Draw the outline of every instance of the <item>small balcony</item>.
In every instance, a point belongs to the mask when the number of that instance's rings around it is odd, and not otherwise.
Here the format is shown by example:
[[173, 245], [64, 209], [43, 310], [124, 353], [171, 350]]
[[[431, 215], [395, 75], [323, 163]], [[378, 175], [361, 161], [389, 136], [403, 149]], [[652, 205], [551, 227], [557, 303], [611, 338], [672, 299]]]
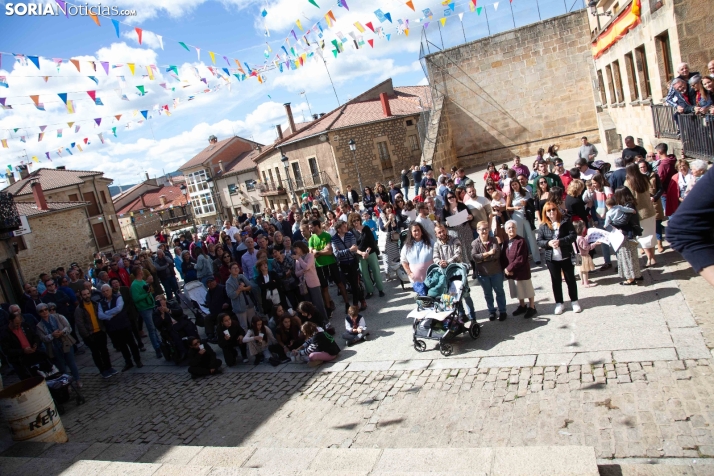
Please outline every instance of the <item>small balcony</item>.
[[317, 188], [330, 183], [329, 179], [326, 172], [320, 172], [316, 173], [300, 177], [296, 180], [294, 180], [294, 186], [296, 191], [298, 191]]
[[281, 180], [282, 181], [263, 183], [257, 184], [256, 187], [258, 189], [260, 197], [267, 196], [273, 196], [278, 195], [287, 194], [288, 189], [288, 185], [287, 181]]
[[714, 115], [688, 114], [678, 114], [675, 108], [667, 105], [651, 105], [655, 137], [676, 140], [681, 140], [683, 149], [687, 157], [708, 161], [714, 159]]
[[161, 218], [160, 221], [162, 227], [169, 227], [169, 228], [188, 224], [190, 223], [191, 217], [188, 215], [182, 215], [166, 218]]

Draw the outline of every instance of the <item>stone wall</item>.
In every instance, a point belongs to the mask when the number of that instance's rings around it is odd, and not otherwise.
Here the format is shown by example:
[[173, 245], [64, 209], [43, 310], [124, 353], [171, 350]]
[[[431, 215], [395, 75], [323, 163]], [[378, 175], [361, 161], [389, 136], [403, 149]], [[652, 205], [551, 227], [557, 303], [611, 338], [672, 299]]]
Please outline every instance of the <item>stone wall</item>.
[[[356, 159], [363, 186], [369, 186], [373, 188], [377, 181], [385, 183], [389, 180], [400, 181], [402, 169], [407, 169], [415, 165], [420, 165], [422, 143], [417, 150], [412, 150], [409, 136], [419, 137], [417, 126], [419, 115], [411, 117], [401, 117], [330, 132], [330, 142], [334, 150], [335, 160], [339, 169], [339, 185], [341, 190], [345, 189], [346, 185], [351, 185], [353, 189], [359, 189], [359, 183], [355, 163]], [[390, 162], [383, 162], [380, 158], [378, 142], [386, 142], [389, 153]], [[348, 145], [350, 138], [356, 142], [356, 149], [354, 156]]]
[[61, 266], [67, 267], [71, 262], [77, 262], [86, 270], [92, 263], [93, 255], [97, 250], [84, 208], [78, 208], [65, 211], [49, 213], [27, 218], [32, 232], [23, 236], [26, 248], [17, 254], [25, 281], [36, 283], [41, 272], [48, 272], [52, 269]]
[[714, 59], [714, 11], [710, 0], [673, 0], [677, 31], [681, 50], [681, 60], [688, 63], [693, 71], [699, 71], [706, 75], [706, 66], [708, 62]]
[[463, 166], [469, 167], [487, 162], [510, 159], [514, 153], [523, 156], [534, 155], [538, 148], [557, 143], [563, 148], [578, 146], [581, 135], [588, 135], [592, 142], [598, 142], [598, 126], [592, 84], [595, 78], [590, 53], [590, 34], [586, 11], [578, 11], [426, 56], [426, 62], [432, 86], [446, 97], [444, 116], [450, 127], [444, 129], [452, 135], [454, 160]]

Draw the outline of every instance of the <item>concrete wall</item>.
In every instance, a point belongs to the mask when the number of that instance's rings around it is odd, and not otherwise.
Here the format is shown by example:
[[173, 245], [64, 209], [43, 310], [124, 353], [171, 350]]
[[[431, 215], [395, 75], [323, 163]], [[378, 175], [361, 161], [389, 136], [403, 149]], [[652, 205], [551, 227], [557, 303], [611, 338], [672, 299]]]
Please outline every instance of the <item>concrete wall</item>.
[[[82, 185], [68, 187], [52, 190], [48, 190], [44, 192], [47, 201], [70, 201], [70, 195], [76, 195], [81, 202], [83, 199], [83, 195], [87, 192], [93, 192], [96, 198], [100, 211], [100, 215], [88, 218], [91, 225], [102, 223], [111, 242], [110, 245], [100, 250], [101, 251], [122, 250], [125, 245], [118, 219], [108, 186], [111, 181], [106, 179], [98, 179], [94, 177], [86, 178]], [[16, 202], [34, 202], [33, 194], [28, 194], [14, 197]], [[108, 221], [113, 221], [115, 231], [113, 233]], [[106, 203], [102, 201], [101, 190], [106, 198]]]
[[[389, 180], [399, 181], [401, 176], [401, 170], [410, 168], [414, 165], [420, 165], [421, 153], [421, 147], [412, 151], [409, 137], [414, 135], [418, 139], [417, 124], [420, 116], [396, 118], [347, 129], [337, 130], [329, 134], [339, 172], [339, 187], [343, 192], [349, 184], [354, 189], [359, 189], [359, 183], [355, 163], [356, 159], [363, 186], [368, 186], [374, 188], [376, 182], [381, 182], [385, 184]], [[384, 167], [389, 164], [381, 162], [378, 146], [378, 142], [386, 142], [392, 167]], [[354, 157], [348, 143], [351, 138], [356, 142], [356, 149]], [[406, 124], [411, 120], [411, 125]]]
[[19, 251], [18, 258], [23, 275], [28, 282], [36, 283], [41, 272], [48, 272], [52, 269], [61, 266], [67, 267], [71, 262], [77, 262], [85, 270], [92, 264], [93, 254], [97, 252], [92, 233], [83, 208], [51, 213], [28, 218], [29, 223], [32, 233], [22, 235], [26, 246], [25, 250]]
[[578, 11], [426, 56], [431, 84], [446, 97], [443, 115], [449, 126], [443, 130], [452, 136], [455, 160], [462, 166], [474, 166], [485, 162], [510, 159], [515, 153], [522, 156], [534, 155], [538, 148], [557, 143], [563, 148], [578, 146], [580, 136], [588, 135], [592, 142], [598, 142], [598, 129], [592, 84], [595, 79], [590, 52], [590, 37], [587, 13]]

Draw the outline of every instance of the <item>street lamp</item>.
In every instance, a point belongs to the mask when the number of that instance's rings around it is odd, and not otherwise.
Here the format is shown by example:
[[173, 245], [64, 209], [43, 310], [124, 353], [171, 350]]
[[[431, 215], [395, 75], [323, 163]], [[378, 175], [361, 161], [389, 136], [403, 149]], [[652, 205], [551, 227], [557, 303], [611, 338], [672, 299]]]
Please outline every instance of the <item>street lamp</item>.
[[356, 143], [354, 139], [350, 139], [348, 143], [349, 147], [352, 152], [353, 158], [355, 165], [357, 173], [358, 181], [360, 189], [360, 193], [364, 193], [364, 187], [363, 187], [360, 173], [356, 158]]
[[289, 165], [289, 158], [281, 152], [282, 156], [281, 157], [281, 161], [283, 164], [285, 169], [286, 179], [288, 183], [289, 190], [293, 196], [293, 203], [298, 204], [297, 196], [294, 189], [292, 182], [290, 179], [289, 170], [288, 163]]
[[192, 208], [191, 204], [189, 200], [188, 189], [186, 185], [185, 184], [181, 184], [179, 188], [180, 188], [181, 193], [185, 196], [186, 200], [186, 205], [187, 211], [189, 218], [189, 222], [193, 228], [195, 225], [193, 218]]

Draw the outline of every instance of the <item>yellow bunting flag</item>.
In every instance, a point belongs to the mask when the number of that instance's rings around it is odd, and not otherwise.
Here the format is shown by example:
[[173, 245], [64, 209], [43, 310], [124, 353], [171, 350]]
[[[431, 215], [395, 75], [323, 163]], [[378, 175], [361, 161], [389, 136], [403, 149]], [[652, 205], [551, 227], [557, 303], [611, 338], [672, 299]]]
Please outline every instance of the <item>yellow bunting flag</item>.
[[83, 151], [80, 144], [77, 144], [76, 146], [81, 153]]
[[39, 163], [39, 160], [37, 156], [32, 156], [32, 160], [35, 162]]
[[296, 24], [300, 30], [300, 31], [304, 31], [302, 26], [301, 23], [300, 19], [299, 18], [297, 21], [296, 19]]
[[446, 17], [444, 17], [440, 19], [440, 22], [442, 26], [445, 26], [446, 21]]
[[332, 22], [329, 16], [326, 13], [325, 17], [324, 17], [328, 25], [328, 27], [332, 27]]
[[75, 112], [73, 104], [73, 100], [68, 100], [66, 104], [68, 114], [74, 114]]
[[73, 127], [74, 123], [75, 122], [69, 122], [67, 123], [69, 128], [71, 129]]
[[211, 58], [212, 62], [214, 65], [216, 64], [215, 59], [215, 53], [211, 51], [209, 51], [209, 54]]
[[44, 81], [47, 83], [49, 79], [49, 76], [43, 76]]
[[134, 74], [135, 76], [135, 64], [133, 63], [127, 63], [127, 65], [129, 68], [133, 76]]
[[151, 67], [150, 66], [146, 66], [146, 67], [148, 74], [150, 80], [154, 80], [154, 75]]
[[0, 140], [0, 141], [2, 144], [3, 148], [9, 148], [8, 146], [7, 139], [4, 139]]
[[409, 29], [407, 28], [408, 29], [404, 29], [404, 32], [407, 37], [409, 36]]
[[357, 28], [360, 33], [364, 33], [365, 32], [365, 28], [362, 26], [360, 22], [355, 22], [354, 24], [356, 28]]

